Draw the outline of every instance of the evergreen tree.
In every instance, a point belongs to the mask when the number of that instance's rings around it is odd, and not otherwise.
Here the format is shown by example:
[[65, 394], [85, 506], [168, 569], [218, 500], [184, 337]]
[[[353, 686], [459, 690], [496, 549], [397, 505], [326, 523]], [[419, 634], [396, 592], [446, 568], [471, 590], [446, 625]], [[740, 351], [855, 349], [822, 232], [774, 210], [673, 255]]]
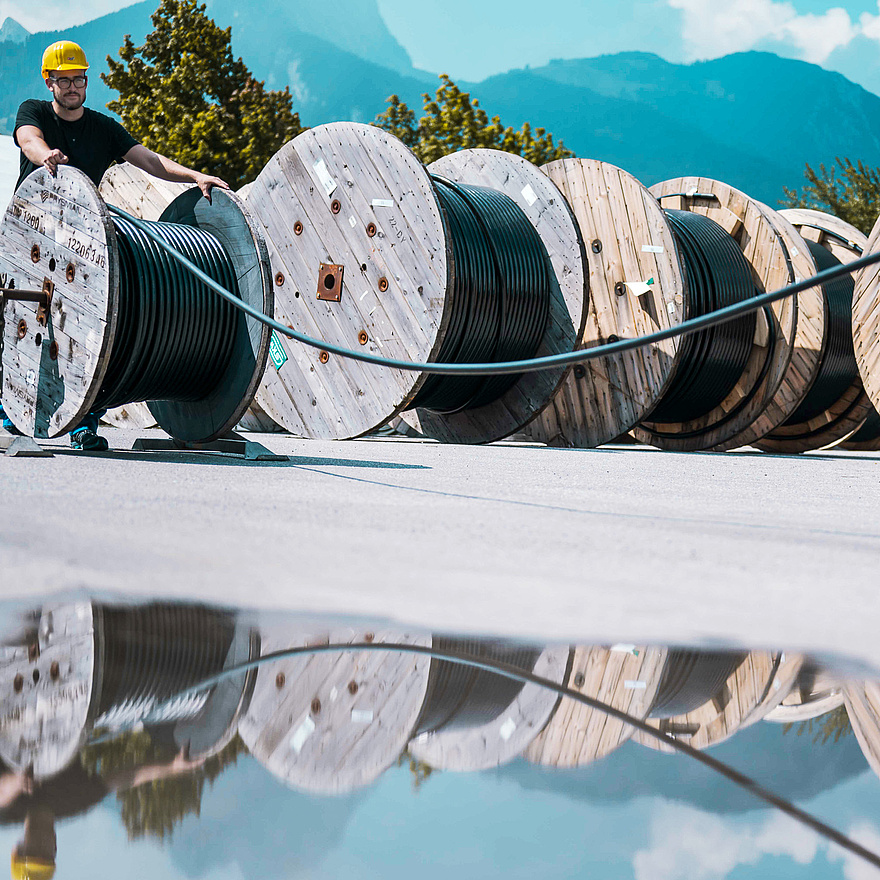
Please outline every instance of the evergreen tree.
[[240, 58], [234, 61], [231, 49], [231, 28], [221, 29], [205, 14], [206, 7], [195, 0], [164, 0], [151, 18], [155, 29], [147, 36], [144, 45], [136, 48], [127, 34], [119, 52], [120, 62], [108, 56], [109, 73], [101, 76], [106, 84], [119, 93], [119, 99], [108, 103], [108, 108], [119, 114], [125, 127], [146, 146], [197, 170], [223, 177], [234, 190], [254, 179], [282, 145], [302, 131], [299, 115], [292, 110], [292, 100], [288, 87], [283, 91], [266, 91], [264, 83], [255, 79]]
[[492, 148], [516, 154], [539, 166], [553, 160], [573, 156], [572, 152], [566, 149], [561, 141], [554, 143], [553, 136], [543, 128], [532, 129], [527, 122], [520, 131], [503, 126], [498, 115], [491, 119], [476, 99], [461, 90], [447, 75], [443, 74], [435, 98], [423, 93], [423, 115], [417, 124], [415, 113], [396, 94], [389, 97], [387, 109], [376, 118], [376, 125], [395, 135], [411, 148], [422, 162], [429, 164], [445, 155], [465, 148]]
[[880, 211], [880, 168], [869, 167], [860, 161], [854, 165], [850, 159], [837, 157], [835, 166], [828, 168], [821, 163], [817, 172], [807, 163], [805, 173], [807, 183], [800, 192], [784, 188], [786, 198], [783, 203], [787, 207], [804, 207], [817, 209], [833, 214], [869, 235]]

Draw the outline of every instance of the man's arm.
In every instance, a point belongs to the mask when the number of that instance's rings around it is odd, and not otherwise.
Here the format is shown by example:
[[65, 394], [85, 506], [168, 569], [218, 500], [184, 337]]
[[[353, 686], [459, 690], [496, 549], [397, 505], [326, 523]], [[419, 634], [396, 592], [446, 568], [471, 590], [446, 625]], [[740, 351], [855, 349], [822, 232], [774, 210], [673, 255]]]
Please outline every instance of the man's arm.
[[228, 184], [220, 178], [203, 174], [180, 164], [137, 143], [122, 156], [127, 162], [156, 177], [164, 180], [176, 182], [191, 182], [197, 185], [210, 203], [210, 190], [215, 186], [229, 190]]
[[20, 148], [27, 158], [37, 166], [45, 166], [54, 176], [58, 165], [68, 163], [68, 158], [61, 150], [50, 148], [44, 139], [42, 129], [32, 125], [22, 125], [16, 129], [16, 138]]

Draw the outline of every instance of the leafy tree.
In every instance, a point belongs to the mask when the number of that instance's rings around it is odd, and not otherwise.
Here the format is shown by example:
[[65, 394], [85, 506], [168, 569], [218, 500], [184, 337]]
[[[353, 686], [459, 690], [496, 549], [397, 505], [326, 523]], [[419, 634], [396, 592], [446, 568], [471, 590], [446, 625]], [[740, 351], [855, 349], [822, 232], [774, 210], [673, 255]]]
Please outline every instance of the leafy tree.
[[814, 743], [826, 745], [830, 740], [836, 743], [841, 739], [852, 734], [852, 727], [845, 706], [841, 706], [818, 718], [802, 722], [796, 725], [793, 723], [784, 725], [783, 733], [788, 733], [792, 728], [796, 728], [796, 732], [798, 736], [805, 734], [811, 735]]
[[850, 159], [837, 157], [835, 166], [828, 168], [821, 163], [817, 172], [807, 163], [805, 173], [807, 183], [799, 193], [795, 190], [784, 188], [786, 198], [784, 204], [788, 207], [805, 207], [818, 209], [831, 213], [848, 222], [866, 234], [870, 233], [880, 211], [880, 168], [868, 167], [861, 161], [854, 165]]
[[405, 750], [398, 759], [397, 767], [407, 765], [412, 776], [413, 791], [418, 793], [422, 786], [435, 771], [430, 765], [412, 756], [408, 750]]
[[543, 128], [532, 129], [527, 122], [520, 131], [503, 126], [498, 115], [491, 119], [476, 99], [471, 99], [469, 93], [461, 91], [447, 74], [440, 75], [441, 84], [433, 99], [426, 93], [422, 95], [424, 114], [417, 124], [415, 113], [396, 94], [389, 97], [387, 109], [376, 118], [375, 124], [395, 135], [414, 151], [421, 161], [428, 164], [450, 153], [467, 148], [492, 148], [516, 154], [539, 166], [553, 160], [573, 156], [572, 152], [566, 149], [561, 141], [554, 143], [553, 136]]
[[[169, 747], [155, 742], [146, 731], [125, 733], [105, 743], [87, 747], [81, 755], [82, 764], [90, 774], [100, 775], [110, 788], [116, 790], [123, 823], [131, 840], [149, 836], [161, 839], [171, 836], [175, 828], [186, 815], [199, 815], [205, 781], [212, 783], [229, 766], [236, 763], [238, 756], [248, 751], [238, 735], [219, 753], [194, 766], [137, 784], [134, 772], [150, 766], [164, 766], [174, 771], [179, 763], [186, 765], [192, 763], [178, 755]], [[128, 780], [135, 780], [135, 784], [128, 784]]]
[[222, 176], [234, 190], [254, 179], [282, 145], [302, 131], [299, 115], [292, 110], [292, 100], [288, 87], [283, 91], [266, 91], [263, 82], [256, 80], [240, 58], [234, 61], [231, 49], [231, 28], [221, 29], [205, 13], [206, 7], [195, 0], [164, 0], [152, 17], [154, 28], [141, 47], [135, 47], [128, 34], [119, 52], [120, 62], [108, 56], [109, 74], [101, 74], [105, 83], [119, 93], [119, 99], [108, 103], [108, 109], [118, 113], [127, 129], [147, 146], [197, 170]]

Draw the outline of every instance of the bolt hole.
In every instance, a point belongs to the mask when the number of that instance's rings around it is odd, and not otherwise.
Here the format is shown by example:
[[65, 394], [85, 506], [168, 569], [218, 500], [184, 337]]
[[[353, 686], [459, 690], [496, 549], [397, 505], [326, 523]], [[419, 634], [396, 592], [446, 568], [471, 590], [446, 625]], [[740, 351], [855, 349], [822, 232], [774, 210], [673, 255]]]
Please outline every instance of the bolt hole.
[[586, 370], [584, 366], [580, 365], [575, 367], [574, 372], [575, 377], [579, 379], [583, 379], [586, 374]]
[[40, 673], [38, 669], [34, 669], [32, 673], [32, 677], [35, 684], [39, 682], [40, 678]]
[[369, 643], [373, 642], [373, 641], [375, 637], [373, 633], [369, 632], [365, 634], [364, 638], [365, 642]]
[[300, 292], [298, 291], [296, 291], [294, 295], [296, 299], [300, 297]]
[[575, 675], [574, 680], [574, 685], [577, 687], [582, 687], [585, 682], [585, 677], [583, 673], [580, 672]]
[[66, 278], [69, 283], [73, 282], [75, 278], [75, 268], [73, 264], [69, 263], [66, 268]]
[[53, 680], [57, 680], [60, 675], [60, 667], [58, 661], [52, 661], [50, 668], [50, 675]]
[[54, 272], [57, 265], [55, 258], [54, 257], [49, 259], [49, 270], [53, 272]]
[[37, 333], [35, 337], [35, 344], [38, 348], [39, 347], [41, 346], [43, 341], [43, 337], [41, 333]]
[[351, 680], [348, 686], [348, 690], [351, 695], [355, 695], [358, 691], [359, 687], [357, 681]]
[[284, 672], [279, 672], [276, 676], [275, 680], [276, 688], [280, 689], [284, 686], [286, 679]]
[[311, 706], [311, 710], [313, 714], [319, 714], [322, 708], [320, 700], [317, 697], [312, 700]]
[[324, 277], [323, 282], [324, 287], [328, 290], [332, 290], [335, 286], [336, 280], [333, 275], [328, 274]]
[[57, 342], [53, 341], [50, 343], [49, 352], [50, 358], [53, 360], [57, 360], [58, 354], [58, 347]]
[[360, 268], [361, 272], [366, 272], [367, 268], [366, 264], [361, 264]]

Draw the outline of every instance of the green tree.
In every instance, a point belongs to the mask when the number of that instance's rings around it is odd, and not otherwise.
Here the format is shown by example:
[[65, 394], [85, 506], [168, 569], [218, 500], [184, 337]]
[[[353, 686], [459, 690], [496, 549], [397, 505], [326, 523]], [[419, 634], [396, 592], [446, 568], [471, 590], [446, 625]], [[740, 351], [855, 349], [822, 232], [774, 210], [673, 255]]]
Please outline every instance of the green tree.
[[835, 743], [852, 734], [852, 727], [845, 706], [841, 706], [818, 718], [802, 722], [796, 725], [792, 723], [784, 725], [783, 732], [787, 733], [794, 728], [798, 736], [805, 734], [812, 736], [813, 742], [817, 744], [825, 744], [831, 741]]
[[854, 165], [851, 159], [838, 157], [834, 165], [829, 168], [820, 163], [818, 172], [807, 163], [805, 173], [807, 183], [800, 192], [784, 188], [786, 198], [783, 203], [788, 207], [802, 207], [813, 208], [831, 213], [851, 224], [864, 233], [869, 234], [880, 212], [880, 168], [869, 167], [860, 161]]
[[282, 145], [302, 131], [299, 115], [292, 110], [292, 100], [288, 87], [283, 91], [266, 91], [264, 83], [255, 79], [240, 58], [234, 61], [231, 49], [231, 28], [221, 29], [205, 13], [206, 6], [194, 0], [164, 0], [151, 18], [155, 29], [147, 36], [143, 46], [135, 47], [127, 34], [118, 61], [108, 56], [109, 74], [102, 74], [103, 81], [120, 95], [107, 106], [119, 115], [126, 128], [145, 145], [197, 170], [222, 176], [234, 190], [254, 179]]
[[491, 119], [476, 99], [471, 99], [469, 93], [461, 91], [447, 74], [440, 75], [441, 84], [433, 98], [426, 93], [422, 95], [424, 116], [417, 122], [414, 112], [396, 94], [389, 97], [387, 109], [376, 118], [375, 124], [395, 135], [411, 148], [422, 162], [429, 164], [445, 155], [467, 148], [492, 148], [516, 154], [539, 166], [553, 160], [573, 156], [561, 141], [554, 143], [553, 135], [542, 128], [533, 129], [527, 122], [520, 131], [504, 126], [497, 115]]

